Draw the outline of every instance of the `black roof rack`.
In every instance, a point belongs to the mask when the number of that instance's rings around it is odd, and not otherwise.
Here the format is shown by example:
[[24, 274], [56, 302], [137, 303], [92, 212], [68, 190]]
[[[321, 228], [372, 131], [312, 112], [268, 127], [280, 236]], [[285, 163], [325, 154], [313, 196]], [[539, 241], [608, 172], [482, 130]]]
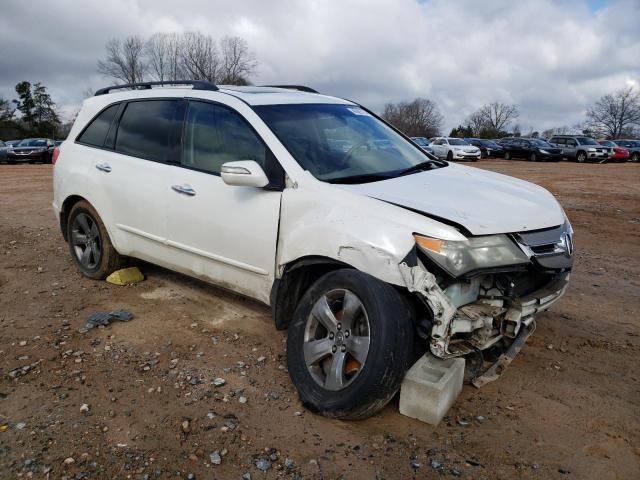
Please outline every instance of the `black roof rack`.
[[307, 86], [299, 85], [261, 85], [264, 87], [280, 88], [287, 89], [295, 90], [304, 92], [313, 93], [319, 93], [319, 92], [312, 88]]
[[103, 88], [95, 92], [95, 96], [107, 94], [113, 90], [124, 89], [150, 89], [154, 86], [177, 85], [191, 85], [194, 90], [202, 90], [217, 91], [218, 87], [211, 82], [199, 80], [174, 80], [172, 81], [158, 81], [144, 82], [128, 84], [116, 85]]

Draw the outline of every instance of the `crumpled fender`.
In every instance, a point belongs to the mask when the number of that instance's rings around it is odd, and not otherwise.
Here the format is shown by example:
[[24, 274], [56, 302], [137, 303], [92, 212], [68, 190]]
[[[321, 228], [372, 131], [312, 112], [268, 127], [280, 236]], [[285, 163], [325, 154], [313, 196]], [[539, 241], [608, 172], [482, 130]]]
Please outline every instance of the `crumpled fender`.
[[288, 263], [307, 256], [322, 256], [342, 262], [391, 284], [405, 286], [405, 281], [398, 266], [415, 244], [413, 232], [445, 239], [460, 240], [464, 238], [457, 230], [427, 217], [376, 199], [352, 193], [314, 179], [305, 183], [305, 188], [290, 187], [284, 190], [282, 196], [281, 215], [277, 257], [277, 277], [281, 276], [284, 268]]

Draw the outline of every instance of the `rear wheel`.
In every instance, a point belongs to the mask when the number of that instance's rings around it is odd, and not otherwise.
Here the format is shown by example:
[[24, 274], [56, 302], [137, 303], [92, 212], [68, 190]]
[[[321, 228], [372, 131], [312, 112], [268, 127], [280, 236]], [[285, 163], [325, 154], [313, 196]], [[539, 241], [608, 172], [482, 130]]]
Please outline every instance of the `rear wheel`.
[[95, 209], [87, 201], [80, 201], [73, 206], [68, 217], [67, 230], [67, 237], [71, 255], [79, 269], [84, 275], [94, 279], [103, 279], [111, 273], [123, 266], [123, 260], [111, 243], [105, 227]]
[[393, 287], [371, 276], [355, 270], [342, 269], [327, 274], [314, 283], [300, 301], [289, 329], [287, 343], [288, 368], [301, 400], [306, 407], [325, 416], [346, 419], [362, 419], [370, 416], [384, 407], [398, 390], [411, 360], [413, 328], [408, 304]]
[[577, 153], [576, 160], [578, 163], [582, 163], [586, 162], [586, 157], [587, 159], [586, 153], [582, 151], [581, 151]]

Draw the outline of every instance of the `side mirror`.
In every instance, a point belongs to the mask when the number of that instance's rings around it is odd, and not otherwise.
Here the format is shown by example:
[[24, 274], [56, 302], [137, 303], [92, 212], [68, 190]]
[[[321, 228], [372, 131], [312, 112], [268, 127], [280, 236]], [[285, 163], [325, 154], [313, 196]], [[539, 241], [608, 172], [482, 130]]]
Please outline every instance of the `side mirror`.
[[265, 173], [258, 163], [252, 160], [244, 160], [224, 163], [221, 168], [221, 177], [226, 184], [232, 186], [248, 186], [261, 188], [267, 186], [269, 181]]

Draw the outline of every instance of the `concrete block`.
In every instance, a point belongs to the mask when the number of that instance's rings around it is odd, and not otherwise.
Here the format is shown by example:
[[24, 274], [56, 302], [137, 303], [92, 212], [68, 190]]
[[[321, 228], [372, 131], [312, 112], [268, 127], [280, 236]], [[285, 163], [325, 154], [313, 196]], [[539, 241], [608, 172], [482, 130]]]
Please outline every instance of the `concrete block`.
[[402, 414], [436, 426], [446, 414], [450, 407], [454, 404], [462, 389], [464, 376], [465, 360], [461, 358], [440, 359], [428, 353], [422, 357], [410, 368], [401, 385], [399, 410]]

